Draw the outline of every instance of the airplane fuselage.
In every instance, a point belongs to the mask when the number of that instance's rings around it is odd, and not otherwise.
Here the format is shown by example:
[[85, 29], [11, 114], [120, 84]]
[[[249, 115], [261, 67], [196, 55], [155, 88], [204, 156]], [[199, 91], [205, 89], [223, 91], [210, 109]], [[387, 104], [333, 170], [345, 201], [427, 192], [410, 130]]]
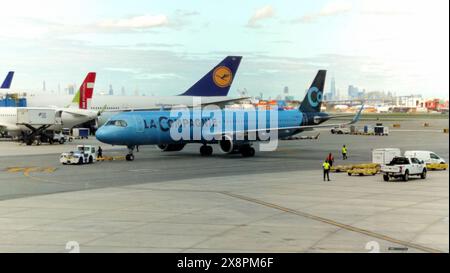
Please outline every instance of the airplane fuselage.
[[[96, 96], [88, 101], [87, 109], [101, 112], [101, 114], [98, 118], [98, 126], [102, 126], [110, 117], [123, 111], [127, 111], [133, 109], [153, 109], [157, 110], [163, 108], [169, 108], [173, 106], [193, 106], [194, 103], [213, 104], [219, 104], [222, 102], [230, 100], [230, 97], [223, 96], [215, 97], [174, 96]], [[50, 106], [63, 107], [67, 106], [67, 102], [70, 101], [71, 97], [66, 95], [58, 96], [36, 95], [27, 97], [27, 105], [31, 107], [37, 107]]]
[[[125, 112], [114, 116], [103, 126], [98, 130], [96, 135], [99, 140], [107, 144], [131, 146], [144, 145], [176, 144], [185, 143], [217, 143], [217, 136], [215, 134], [215, 130], [222, 133], [226, 132], [230, 133], [238, 131], [247, 131], [276, 128], [282, 130], [277, 130], [277, 137], [282, 138], [299, 133], [301, 130], [295, 128], [289, 129], [290, 127], [294, 127], [302, 125], [312, 125], [321, 123], [327, 120], [327, 113], [303, 113], [298, 110], [274, 111], [248, 110], [230, 110], [225, 110], [206, 112], [196, 115], [193, 111], [189, 111], [187, 115], [176, 118], [168, 111]], [[174, 139], [174, 130], [171, 128], [187, 129], [188, 133], [184, 134], [181, 139]], [[215, 140], [210, 138], [212, 135], [216, 136]]]
[[22, 124], [17, 124], [17, 119], [18, 109], [41, 109], [50, 110], [61, 111], [61, 124], [54, 125], [49, 127], [48, 130], [52, 130], [59, 131], [63, 128], [72, 128], [75, 126], [94, 119], [97, 117], [96, 111], [90, 111], [78, 109], [67, 109], [67, 112], [63, 109], [43, 108], [35, 108], [29, 107], [25, 108], [15, 107], [0, 107], [0, 127], [3, 127], [5, 132], [6, 130], [10, 136], [17, 136], [21, 134], [21, 132], [30, 130], [28, 127]]

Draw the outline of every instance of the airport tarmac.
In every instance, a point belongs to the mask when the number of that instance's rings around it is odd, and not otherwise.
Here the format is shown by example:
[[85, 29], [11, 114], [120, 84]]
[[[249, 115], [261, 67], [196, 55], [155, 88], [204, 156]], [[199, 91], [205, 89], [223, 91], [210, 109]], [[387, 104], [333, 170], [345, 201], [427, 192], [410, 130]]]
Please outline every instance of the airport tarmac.
[[[58, 163], [59, 153], [70, 149], [73, 145], [28, 147], [0, 141], [0, 252], [66, 252], [65, 246], [68, 241], [79, 242], [81, 252], [351, 252], [368, 252], [369, 245], [380, 246], [380, 252], [449, 252], [448, 220], [449, 212], [449, 171], [431, 172], [426, 181], [418, 179], [407, 182], [382, 182], [382, 176], [360, 177], [349, 177], [345, 174], [332, 174], [332, 183], [322, 182], [321, 162], [329, 152], [333, 152], [341, 165], [339, 151], [342, 144], [347, 144], [351, 163], [371, 162], [371, 148], [397, 147], [406, 150], [432, 150], [448, 160], [449, 145], [448, 135], [435, 128], [448, 128], [448, 118], [429, 128], [421, 128], [402, 121], [402, 128], [385, 137], [333, 135], [323, 129], [319, 140], [282, 141], [277, 152], [260, 152], [253, 158], [244, 158], [216, 153], [210, 158], [199, 157], [197, 145], [192, 145], [178, 153], [162, 153], [154, 147], [141, 147], [134, 162], [118, 161], [98, 162], [92, 165], [64, 166]], [[127, 151], [121, 147], [109, 147], [102, 145], [107, 155], [123, 155]], [[99, 145], [95, 140], [90, 139], [81, 143]]]

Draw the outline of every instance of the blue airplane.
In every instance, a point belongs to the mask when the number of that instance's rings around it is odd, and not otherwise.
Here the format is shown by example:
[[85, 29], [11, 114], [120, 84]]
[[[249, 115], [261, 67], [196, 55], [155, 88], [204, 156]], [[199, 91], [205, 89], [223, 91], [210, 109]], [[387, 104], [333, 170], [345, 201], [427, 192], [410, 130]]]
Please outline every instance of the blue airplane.
[[[332, 127], [353, 124], [359, 120], [363, 106], [350, 122], [339, 124], [331, 124], [323, 125], [322, 123], [336, 117], [320, 111], [322, 102], [326, 71], [321, 69], [317, 74], [313, 82], [299, 108], [295, 110], [280, 110], [276, 111], [262, 110], [234, 110], [230, 109], [201, 112], [201, 116], [196, 115], [193, 110], [185, 110], [188, 114], [183, 117], [179, 115], [175, 116], [169, 111], [143, 111], [125, 112], [115, 115], [103, 126], [97, 130], [96, 136], [99, 141], [113, 145], [122, 145], [127, 146], [129, 151], [125, 160], [134, 161], [133, 150], [140, 145], [157, 145], [162, 151], [169, 152], [181, 151], [188, 143], [198, 143], [203, 144], [200, 149], [200, 155], [209, 156], [214, 152], [210, 144], [218, 144], [222, 151], [229, 154], [240, 153], [245, 157], [251, 157], [255, 155], [255, 149], [251, 146], [255, 142], [267, 140], [264, 136], [271, 132], [276, 132], [276, 138], [283, 138], [294, 135], [306, 130], [323, 127]], [[188, 133], [181, 137], [174, 137], [174, 132], [183, 132], [183, 126], [187, 127]], [[276, 114], [277, 126], [273, 126], [271, 122], [274, 114]], [[198, 130], [207, 124], [209, 122], [209, 130]], [[194, 138], [195, 133], [200, 131], [200, 135]], [[218, 122], [214, 117], [220, 117]]]
[[5, 79], [0, 87], [0, 89], [9, 89], [11, 85], [14, 74], [14, 71], [10, 71], [7, 75]]

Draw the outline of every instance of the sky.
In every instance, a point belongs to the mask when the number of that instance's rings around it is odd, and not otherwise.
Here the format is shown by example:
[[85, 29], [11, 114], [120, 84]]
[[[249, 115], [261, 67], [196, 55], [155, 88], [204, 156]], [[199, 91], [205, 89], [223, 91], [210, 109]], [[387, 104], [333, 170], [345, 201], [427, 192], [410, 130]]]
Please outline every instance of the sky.
[[243, 59], [229, 95], [238, 96], [237, 90], [245, 89], [252, 95], [276, 96], [288, 85], [291, 94], [300, 97], [309, 86], [318, 69], [328, 69], [327, 89], [332, 76], [340, 93], [346, 93], [349, 84], [371, 91], [391, 91], [398, 95], [421, 94], [427, 97], [448, 98], [449, 86], [449, 0], [315, 0], [269, 1], [249, 0], [245, 1], [231, 0], [226, 1], [194, 0], [186, 1], [160, 0], [102, 0], [90, 1], [42, 0], [38, 1], [14, 0], [1, 3], [0, 30], [0, 79], [10, 70], [17, 71], [12, 90], [29, 91], [41, 90], [45, 79], [47, 90], [64, 89], [70, 83], [80, 83], [88, 71], [97, 71], [96, 92], [107, 92], [111, 83], [117, 94], [123, 85], [128, 94], [134, 94], [135, 90], [148, 95], [175, 95], [185, 91], [227, 55], [243, 55]]

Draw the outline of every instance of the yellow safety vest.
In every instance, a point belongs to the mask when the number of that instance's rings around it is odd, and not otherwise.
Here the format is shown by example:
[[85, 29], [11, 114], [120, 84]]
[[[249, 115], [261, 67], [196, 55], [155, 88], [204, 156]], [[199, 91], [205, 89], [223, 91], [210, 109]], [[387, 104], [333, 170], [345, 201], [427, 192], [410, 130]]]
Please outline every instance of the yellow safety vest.
[[347, 152], [347, 148], [343, 147], [342, 149], [342, 153], [346, 154]]
[[330, 168], [330, 164], [328, 162], [324, 162], [323, 165], [324, 170], [329, 170]]

